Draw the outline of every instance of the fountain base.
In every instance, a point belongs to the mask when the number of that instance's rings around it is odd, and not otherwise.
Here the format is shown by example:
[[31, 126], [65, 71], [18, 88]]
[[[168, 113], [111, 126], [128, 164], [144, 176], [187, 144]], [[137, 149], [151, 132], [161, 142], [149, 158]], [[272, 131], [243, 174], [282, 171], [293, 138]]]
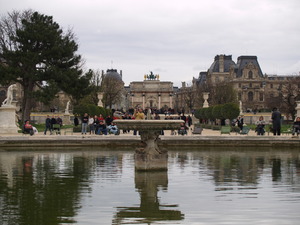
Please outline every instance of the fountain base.
[[168, 168], [168, 156], [167, 152], [158, 153], [154, 154], [151, 154], [143, 149], [137, 149], [135, 153], [135, 170], [140, 171], [156, 171], [154, 170], [160, 171], [167, 170]]

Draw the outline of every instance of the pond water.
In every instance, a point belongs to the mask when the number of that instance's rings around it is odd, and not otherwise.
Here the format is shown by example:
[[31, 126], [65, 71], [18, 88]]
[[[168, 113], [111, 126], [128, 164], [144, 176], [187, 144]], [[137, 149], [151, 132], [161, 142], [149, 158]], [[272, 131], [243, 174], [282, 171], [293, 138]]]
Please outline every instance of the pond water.
[[169, 150], [169, 158], [168, 171], [162, 172], [134, 172], [134, 150], [90, 149], [86, 148], [78, 149], [66, 149], [21, 150], [17, 151], [0, 149], [0, 225], [19, 225], [98, 224], [203, 224], [256, 224], [277, 225], [299, 224], [300, 218], [300, 150], [272, 149], [264, 148], [260, 149], [216, 148]]

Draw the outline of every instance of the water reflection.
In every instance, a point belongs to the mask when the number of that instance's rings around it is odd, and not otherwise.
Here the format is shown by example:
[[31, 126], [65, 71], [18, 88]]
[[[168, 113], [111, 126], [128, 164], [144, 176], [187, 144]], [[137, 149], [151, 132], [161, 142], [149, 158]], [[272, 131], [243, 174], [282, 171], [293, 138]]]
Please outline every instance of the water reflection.
[[69, 149], [37, 151], [5, 151], [0, 149], [0, 224], [36, 225], [81, 224], [153, 224], [229, 224], [296, 224], [300, 219], [299, 211], [300, 207], [300, 150], [248, 149], [222, 149], [201, 150], [183, 149], [169, 151], [169, 170], [160, 172], [134, 172], [134, 150], [124, 151], [96, 149], [92, 151], [73, 151]]
[[140, 205], [136, 207], [133, 206], [129, 207], [118, 207], [118, 209], [112, 224], [135, 224], [139, 223], [146, 224], [152, 224], [157, 222], [166, 221], [172, 221], [181, 220], [185, 217], [181, 212], [175, 209], [178, 205], [161, 205], [158, 197], [158, 193], [159, 189], [167, 190], [168, 184], [168, 176], [166, 171], [146, 172], [139, 172], [135, 171], [135, 185], [140, 195]]

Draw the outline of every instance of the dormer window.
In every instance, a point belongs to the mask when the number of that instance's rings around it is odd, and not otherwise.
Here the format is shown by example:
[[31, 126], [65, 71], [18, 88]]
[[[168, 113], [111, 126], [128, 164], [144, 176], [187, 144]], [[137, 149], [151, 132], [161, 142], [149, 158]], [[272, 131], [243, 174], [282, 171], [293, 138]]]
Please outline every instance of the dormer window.
[[249, 79], [253, 79], [253, 72], [251, 71], [248, 72], [248, 77]]

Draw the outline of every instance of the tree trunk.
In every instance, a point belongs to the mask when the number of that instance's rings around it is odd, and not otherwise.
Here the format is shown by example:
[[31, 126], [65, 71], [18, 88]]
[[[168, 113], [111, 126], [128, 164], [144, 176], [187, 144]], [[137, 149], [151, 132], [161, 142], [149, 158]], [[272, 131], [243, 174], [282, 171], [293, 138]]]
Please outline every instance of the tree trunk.
[[24, 97], [23, 95], [22, 110], [22, 122], [23, 124], [25, 120], [30, 120], [30, 117], [32, 105], [33, 96], [32, 96], [34, 85], [34, 83], [29, 81], [28, 82], [24, 82], [23, 87]]

